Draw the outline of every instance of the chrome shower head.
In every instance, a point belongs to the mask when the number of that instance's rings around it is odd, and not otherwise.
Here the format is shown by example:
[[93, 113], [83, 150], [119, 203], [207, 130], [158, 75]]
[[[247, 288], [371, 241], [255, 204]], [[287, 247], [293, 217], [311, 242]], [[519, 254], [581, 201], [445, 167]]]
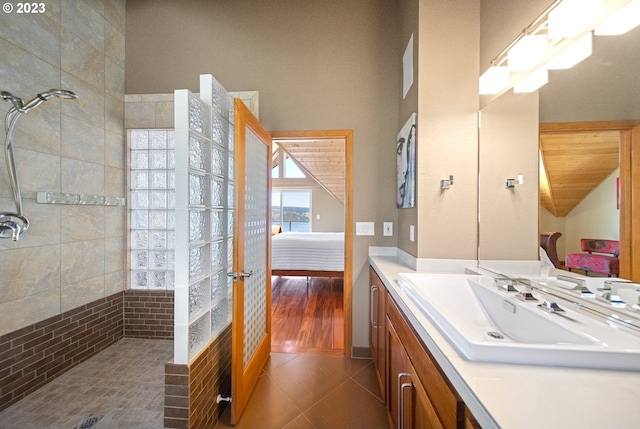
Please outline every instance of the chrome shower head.
[[0, 93], [0, 97], [5, 100], [10, 101], [17, 110], [22, 109], [23, 105], [23, 103], [22, 99], [9, 92], [5, 91], [1, 91]]
[[49, 99], [56, 97], [66, 99], [76, 99], [79, 97], [73, 92], [68, 90], [58, 89], [53, 89], [39, 94], [31, 100], [24, 104], [21, 110], [24, 114], [25, 113], [33, 109]]

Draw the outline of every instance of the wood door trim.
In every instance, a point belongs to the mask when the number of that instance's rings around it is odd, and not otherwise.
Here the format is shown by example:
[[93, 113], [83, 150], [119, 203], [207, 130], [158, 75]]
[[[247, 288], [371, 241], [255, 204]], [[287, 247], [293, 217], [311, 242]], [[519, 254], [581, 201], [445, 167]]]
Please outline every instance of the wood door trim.
[[314, 138], [321, 139], [344, 139], [345, 145], [345, 253], [344, 278], [343, 299], [344, 323], [344, 350], [350, 357], [352, 346], [352, 297], [353, 271], [352, 264], [353, 242], [353, 130], [305, 130], [303, 131], [275, 131], [271, 132], [272, 139], [277, 140], [285, 140], [308, 139]]

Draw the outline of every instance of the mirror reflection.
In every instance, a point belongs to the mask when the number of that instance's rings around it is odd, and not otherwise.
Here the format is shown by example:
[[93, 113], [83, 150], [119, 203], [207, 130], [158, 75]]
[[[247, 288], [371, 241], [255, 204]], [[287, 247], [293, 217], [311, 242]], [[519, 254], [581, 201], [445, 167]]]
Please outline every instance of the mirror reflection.
[[[595, 36], [593, 55], [570, 70], [550, 71], [549, 83], [534, 94], [503, 94], [482, 110], [479, 147], [479, 231], [478, 258], [482, 267], [504, 275], [530, 277], [543, 274], [549, 277], [585, 274], [584, 270], [574, 269], [569, 273], [565, 264], [566, 254], [583, 252], [581, 238], [620, 241], [621, 223], [619, 195], [621, 129], [629, 129], [630, 124], [640, 124], [640, 80], [637, 75], [640, 64], [640, 26], [623, 36]], [[562, 295], [589, 307], [607, 317], [628, 321], [640, 328], [640, 312], [627, 305], [603, 300], [605, 279], [608, 274], [588, 272], [589, 278], [599, 278], [597, 299], [585, 297], [575, 290], [566, 290], [547, 284], [541, 287], [549, 293]], [[556, 264], [547, 261], [541, 272], [539, 263], [529, 266], [501, 264], [497, 261], [536, 260], [540, 252], [540, 237], [545, 234], [554, 236]], [[524, 172], [525, 182], [507, 190], [496, 182]], [[540, 130], [535, 143], [531, 143], [531, 110], [537, 110], [535, 126]], [[530, 225], [537, 225], [538, 229], [531, 231]], [[532, 211], [538, 222], [531, 220]], [[547, 259], [543, 251], [540, 259]]]
[[[618, 194], [620, 130], [611, 130], [608, 124], [593, 124], [605, 122], [633, 120], [640, 119], [640, 81], [637, 77], [637, 71], [640, 64], [640, 27], [626, 34], [619, 36], [595, 36], [593, 55], [570, 70], [551, 71], [549, 84], [540, 89], [540, 122], [541, 126], [540, 145], [540, 230], [547, 232], [559, 231], [564, 235], [558, 241], [558, 257], [563, 262], [566, 254], [582, 252], [581, 238], [593, 238], [613, 240], [620, 240], [620, 216]], [[564, 123], [582, 123], [585, 127], [575, 126], [571, 132], [561, 131]]]

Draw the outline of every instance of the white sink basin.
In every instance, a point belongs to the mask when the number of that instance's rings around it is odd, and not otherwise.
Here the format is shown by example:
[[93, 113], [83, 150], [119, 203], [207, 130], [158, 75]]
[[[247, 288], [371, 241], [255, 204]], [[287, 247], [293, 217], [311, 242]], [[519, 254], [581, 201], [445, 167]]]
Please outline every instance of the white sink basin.
[[640, 370], [640, 336], [613, 323], [609, 324], [573, 310], [567, 305], [563, 305], [564, 313], [547, 313], [536, 306], [543, 301], [522, 301], [515, 298], [516, 292], [508, 293], [498, 290], [491, 277], [477, 275], [401, 273], [398, 279], [401, 289], [440, 330], [457, 349], [470, 360], [510, 363], [632, 370]]

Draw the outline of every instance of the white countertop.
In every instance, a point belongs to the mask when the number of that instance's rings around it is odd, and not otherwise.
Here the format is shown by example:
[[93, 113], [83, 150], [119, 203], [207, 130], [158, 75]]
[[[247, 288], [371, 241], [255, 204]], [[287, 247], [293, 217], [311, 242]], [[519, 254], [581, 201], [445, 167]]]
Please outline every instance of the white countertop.
[[397, 282], [398, 272], [416, 272], [394, 256], [370, 256], [369, 261], [380, 276], [392, 296], [429, 349], [457, 391], [483, 428], [512, 428], [516, 429], [567, 428], [612, 428], [619, 429], [640, 427], [640, 372], [493, 363], [471, 361], [462, 356], [419, 309], [401, 290]]

